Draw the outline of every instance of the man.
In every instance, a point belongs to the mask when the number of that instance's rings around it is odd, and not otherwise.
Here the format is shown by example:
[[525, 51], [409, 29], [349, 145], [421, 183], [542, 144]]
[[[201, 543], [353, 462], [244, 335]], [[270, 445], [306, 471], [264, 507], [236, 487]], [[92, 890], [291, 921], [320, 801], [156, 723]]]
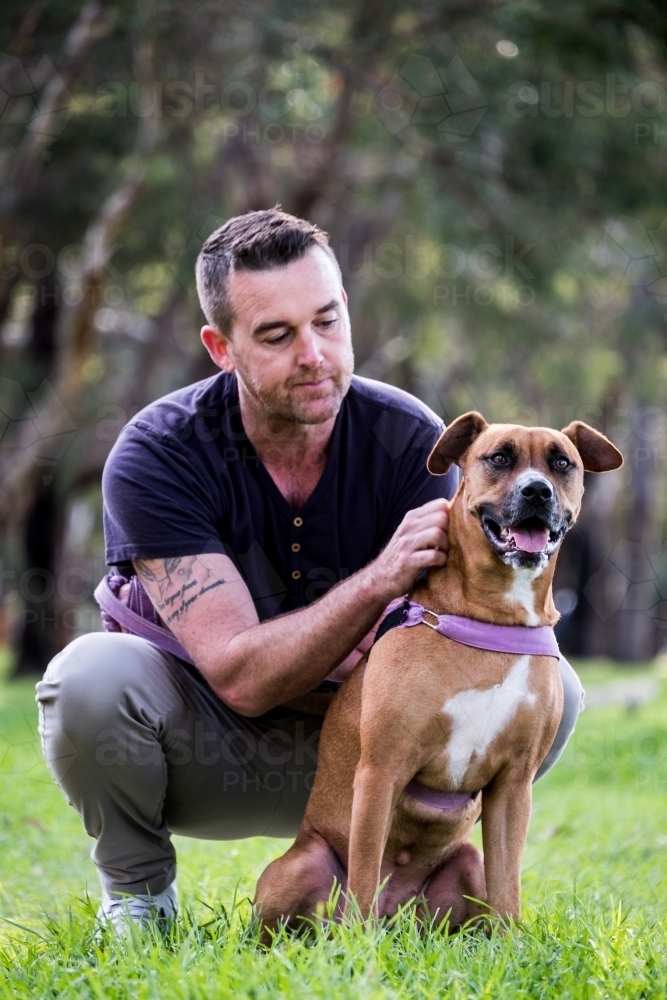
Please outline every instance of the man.
[[[326, 679], [340, 682], [369, 647], [373, 629], [388, 602], [408, 591], [419, 572], [446, 563], [448, 500], [456, 489], [457, 476], [432, 477], [425, 470], [425, 460], [443, 425], [422, 403], [391, 387], [354, 377], [350, 325], [340, 272], [324, 232], [275, 208], [233, 218], [206, 240], [197, 263], [198, 291], [206, 319], [201, 339], [222, 374], [178, 391], [148, 406], [124, 429], [107, 462], [103, 478], [107, 563], [137, 574], [156, 612], [184, 647], [196, 668], [137, 635], [97, 633], [78, 638], [54, 659], [38, 687], [44, 750], [53, 774], [96, 842], [92, 855], [103, 886], [102, 914], [120, 927], [128, 916], [137, 921], [176, 913], [175, 858], [170, 832], [211, 839], [293, 835], [304, 811], [316, 764], [316, 743], [321, 724], [310, 692]], [[567, 707], [545, 771], [562, 751], [580, 708], [581, 688], [571, 668], [562, 661]]]

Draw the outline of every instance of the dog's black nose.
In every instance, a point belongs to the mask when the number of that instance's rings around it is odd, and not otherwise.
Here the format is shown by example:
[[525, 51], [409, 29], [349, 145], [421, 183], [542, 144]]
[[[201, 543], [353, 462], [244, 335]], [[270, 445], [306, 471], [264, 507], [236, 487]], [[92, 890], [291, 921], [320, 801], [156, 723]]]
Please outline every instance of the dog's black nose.
[[524, 498], [530, 501], [537, 502], [545, 502], [551, 499], [553, 495], [553, 490], [550, 483], [544, 479], [534, 479], [524, 485], [521, 489], [521, 493]]

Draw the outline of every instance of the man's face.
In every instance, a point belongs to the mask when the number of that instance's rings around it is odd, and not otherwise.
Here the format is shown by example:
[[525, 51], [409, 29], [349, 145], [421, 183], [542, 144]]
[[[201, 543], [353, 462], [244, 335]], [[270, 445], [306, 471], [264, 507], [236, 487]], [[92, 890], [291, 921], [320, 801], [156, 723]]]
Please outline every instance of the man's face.
[[316, 247], [303, 258], [285, 266], [257, 272], [241, 271], [231, 275], [229, 288], [236, 316], [230, 340], [224, 343], [224, 356], [214, 359], [224, 370], [236, 372], [245, 389], [267, 415], [295, 423], [318, 424], [334, 418], [349, 387], [353, 366], [353, 357], [347, 301], [336, 266], [324, 251]]

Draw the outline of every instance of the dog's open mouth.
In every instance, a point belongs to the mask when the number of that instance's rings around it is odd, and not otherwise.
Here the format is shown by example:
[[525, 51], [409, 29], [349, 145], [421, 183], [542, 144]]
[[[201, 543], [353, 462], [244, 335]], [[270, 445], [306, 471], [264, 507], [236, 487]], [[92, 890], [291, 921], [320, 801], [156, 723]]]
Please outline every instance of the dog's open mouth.
[[486, 514], [482, 518], [482, 526], [493, 547], [501, 554], [509, 554], [515, 551], [535, 555], [541, 553], [550, 554], [561, 539], [565, 531], [565, 526], [553, 531], [543, 520], [536, 516], [529, 517], [512, 525], [501, 525]]

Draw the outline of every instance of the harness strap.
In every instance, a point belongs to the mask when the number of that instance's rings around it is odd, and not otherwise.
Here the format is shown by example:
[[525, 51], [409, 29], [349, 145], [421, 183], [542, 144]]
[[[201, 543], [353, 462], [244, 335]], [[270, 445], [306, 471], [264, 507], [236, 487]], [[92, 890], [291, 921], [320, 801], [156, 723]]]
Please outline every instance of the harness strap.
[[473, 800], [479, 795], [479, 791], [471, 793], [440, 791], [429, 787], [414, 779], [408, 783], [404, 791], [422, 803], [438, 809], [454, 809], [462, 806]]
[[[560, 660], [560, 653], [553, 629], [548, 626], [505, 626], [476, 621], [465, 617], [445, 614], [440, 615], [407, 598], [398, 607], [390, 606], [376, 633], [375, 642], [379, 641], [389, 630], [424, 624], [441, 634], [461, 644], [490, 651], [521, 654], [552, 656]], [[459, 808], [476, 798], [479, 792], [467, 793], [440, 791], [429, 787], [414, 779], [406, 786], [405, 791], [412, 797], [426, 805], [442, 810]]]
[[[120, 625], [131, 633], [149, 641], [165, 651], [194, 666], [194, 662], [186, 650], [171, 631], [157, 624], [154, 619], [157, 617], [151, 604], [150, 611], [143, 606], [150, 603], [146, 594], [146, 601], [138, 594], [140, 611], [152, 612], [151, 618], [136, 612], [121, 600], [113, 590], [119, 590], [124, 583], [132, 582], [121, 576], [109, 576], [102, 578], [94, 593], [94, 597], [101, 609], [104, 627], [108, 631], [120, 631]], [[132, 581], [139, 578], [133, 577]]]
[[560, 659], [560, 652], [553, 629], [549, 626], [542, 626], [500, 625], [449, 614], [438, 614], [407, 598], [399, 607], [390, 611], [382, 622], [377, 632], [375, 642], [393, 628], [402, 628], [425, 624], [440, 634], [461, 644], [490, 651], [526, 655], [550, 656]]

